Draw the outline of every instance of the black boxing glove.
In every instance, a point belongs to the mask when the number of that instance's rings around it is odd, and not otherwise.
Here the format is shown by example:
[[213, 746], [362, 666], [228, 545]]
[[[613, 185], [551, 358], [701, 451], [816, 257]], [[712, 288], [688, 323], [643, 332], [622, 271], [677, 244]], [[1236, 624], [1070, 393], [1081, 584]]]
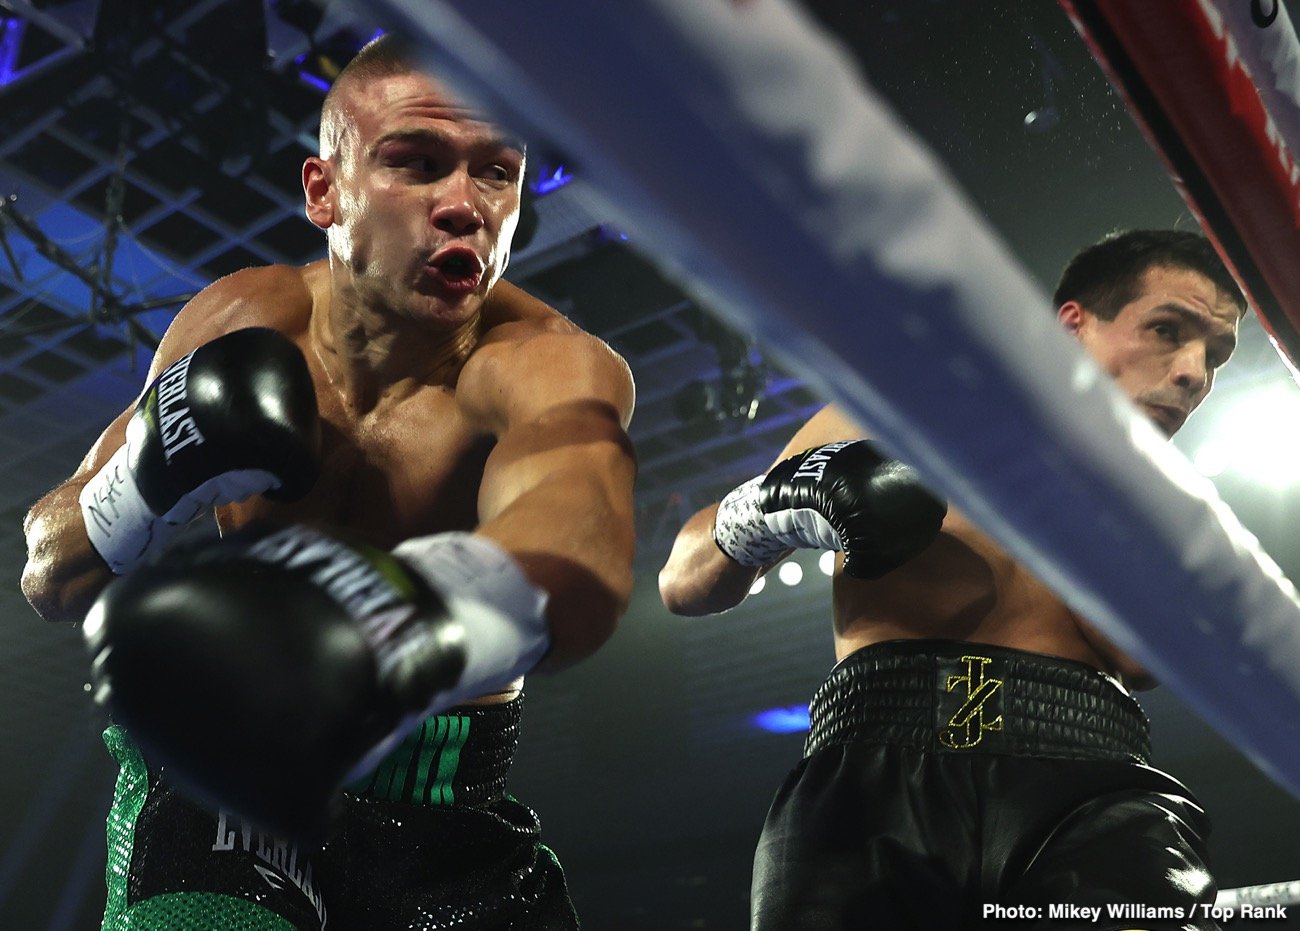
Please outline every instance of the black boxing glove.
[[90, 542], [115, 574], [124, 573], [161, 550], [180, 528], [206, 509], [241, 501], [260, 493], [286, 501], [304, 496], [314, 483], [319, 469], [320, 429], [314, 387], [303, 354], [291, 340], [272, 329], [248, 328], [227, 334], [199, 347], [167, 368], [143, 393], [126, 429], [126, 441], [83, 488], [79, 498]]
[[754, 567], [772, 564], [790, 548], [826, 549], [845, 552], [845, 572], [852, 577], [870, 579], [881, 577], [919, 554], [938, 536], [948, 505], [925, 489], [914, 470], [901, 462], [881, 456], [863, 439], [823, 445], [784, 460], [762, 475], [733, 489], [719, 504], [713, 535], [721, 551], [742, 565]]
[[154, 763], [191, 794], [211, 804], [229, 808], [271, 830], [294, 836], [319, 835], [340, 787], [369, 772], [423, 717], [505, 685], [534, 666], [549, 645], [544, 594], [529, 583], [511, 557], [487, 539], [464, 533], [441, 534], [405, 544], [392, 554], [345, 542], [299, 525], [266, 534], [252, 533], [180, 549], [111, 583], [93, 606], [85, 623], [97, 703], [106, 704]]

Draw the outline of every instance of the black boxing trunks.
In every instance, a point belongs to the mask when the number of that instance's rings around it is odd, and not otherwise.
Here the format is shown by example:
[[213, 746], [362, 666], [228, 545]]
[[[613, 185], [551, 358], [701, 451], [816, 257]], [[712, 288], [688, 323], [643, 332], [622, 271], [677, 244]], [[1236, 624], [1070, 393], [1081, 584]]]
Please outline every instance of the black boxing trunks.
[[517, 744], [522, 698], [504, 704], [461, 707], [425, 720], [369, 777], [345, 791], [342, 810], [324, 846], [309, 848], [270, 836], [225, 811], [213, 814], [179, 794], [161, 772], [149, 767], [121, 728], [111, 726], [104, 736], [121, 767], [109, 823], [108, 899], [104, 927], [113, 931], [216, 928], [244, 931], [346, 931], [464, 929], [525, 931], [578, 928], [559, 862], [541, 842], [537, 815], [505, 793], [506, 776]]
[[1081, 663], [970, 642], [889, 641], [859, 650], [840, 662], [812, 699], [805, 755], [775, 796], [756, 852], [751, 905], [753, 931], [944, 929], [1217, 929], [1205, 912], [1217, 892], [1206, 865], [1207, 817], [1186, 786], [1150, 766], [1149, 723], [1137, 703], [1104, 674]]

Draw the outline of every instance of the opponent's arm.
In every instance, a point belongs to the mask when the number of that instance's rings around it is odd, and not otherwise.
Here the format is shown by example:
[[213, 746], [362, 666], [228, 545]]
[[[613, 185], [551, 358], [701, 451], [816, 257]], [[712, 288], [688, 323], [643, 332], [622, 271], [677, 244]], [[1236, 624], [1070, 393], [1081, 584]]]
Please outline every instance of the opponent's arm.
[[[212, 460], [207, 468], [201, 463], [206, 453], [189, 432], [194, 420], [182, 416], [166, 421], [186, 404], [164, 403], [159, 417], [160, 391], [183, 391], [191, 372], [179, 370], [191, 352], [230, 331], [275, 317], [257, 310], [260, 301], [276, 301], [284, 287], [283, 276], [295, 272], [259, 269], [228, 276], [201, 292], [177, 315], [161, 342], [147, 375], [148, 389], [104, 430], [72, 476], [34, 504], [24, 523], [28, 555], [22, 578], [22, 590], [35, 609], [48, 620], [80, 621], [91, 602], [116, 571], [123, 571], [162, 545], [171, 526], [180, 526], [189, 515], [172, 510], [207, 480], [220, 478], [224, 463]], [[258, 369], [255, 361], [244, 367], [237, 357], [248, 352], [247, 341], [203, 353], [193, 372], [210, 385], [212, 376], [232, 367], [250, 373]], [[263, 480], [246, 489], [227, 476], [223, 488], [209, 487], [214, 501], [271, 487]], [[283, 346], [270, 351], [283, 363]], [[136, 410], [143, 399], [153, 410]], [[218, 428], [217, 433], [239, 432], [232, 424], [230, 430]], [[191, 439], [178, 451], [178, 440]], [[170, 393], [160, 400], [175, 401]], [[209, 424], [216, 412], [206, 414]]]
[[732, 607], [745, 598], [754, 580], [788, 555], [792, 548], [821, 548], [846, 552], [845, 573], [859, 578], [876, 578], [894, 569], [929, 545], [941, 528], [946, 506], [925, 490], [910, 467], [882, 456], [860, 437], [863, 432], [831, 406], [816, 414], [796, 433], [768, 472], [740, 485], [719, 502], [695, 514], [680, 531], [660, 576], [661, 598], [673, 613], [692, 615], [715, 613]]
[[[699, 616], [726, 611], [744, 600], [756, 579], [778, 564], [792, 550], [788, 549], [764, 566], [745, 566], [728, 557], [717, 544], [714, 534], [714, 522], [719, 505], [715, 502], [696, 512], [683, 526], [676, 536], [668, 558], [657, 578], [662, 601], [671, 612], [685, 616]], [[797, 431], [774, 461], [773, 466], [799, 451], [824, 444], [861, 437], [864, 431], [829, 404], [816, 413]]]

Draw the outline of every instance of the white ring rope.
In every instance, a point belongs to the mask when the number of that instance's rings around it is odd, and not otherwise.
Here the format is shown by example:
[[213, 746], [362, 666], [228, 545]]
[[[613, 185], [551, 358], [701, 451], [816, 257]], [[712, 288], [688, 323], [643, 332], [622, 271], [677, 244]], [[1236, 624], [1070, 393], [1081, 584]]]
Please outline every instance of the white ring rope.
[[1218, 891], [1215, 904], [1220, 907], [1229, 907], [1236, 910], [1242, 905], [1248, 904], [1254, 906], [1281, 905], [1293, 905], [1300, 904], [1300, 880], [1250, 886]]
[[1117, 643], [1139, 660], [1273, 777], [1300, 795], [1300, 607], [1294, 589], [1203, 479], [1057, 326], [1047, 301], [934, 160], [864, 83], [843, 50], [787, 0], [572, 0], [563, 7], [512, 0], [385, 0], [392, 25], [429, 41], [443, 77], [500, 118], [580, 155], [580, 169], [606, 197], [600, 205], [711, 307], [755, 333], [772, 353], [842, 405]]

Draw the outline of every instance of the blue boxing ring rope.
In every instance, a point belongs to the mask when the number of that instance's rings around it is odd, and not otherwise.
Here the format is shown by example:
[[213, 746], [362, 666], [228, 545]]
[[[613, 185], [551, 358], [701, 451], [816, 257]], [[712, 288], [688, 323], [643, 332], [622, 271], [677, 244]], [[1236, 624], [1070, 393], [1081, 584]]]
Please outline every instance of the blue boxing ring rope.
[[1300, 604], [1294, 587], [1204, 480], [1057, 325], [1045, 298], [929, 153], [860, 77], [844, 51], [789, 0], [619, 0], [569, 0], [560, 16], [553, 5], [500, 0], [384, 0], [390, 24], [425, 42], [439, 72], [461, 93], [514, 126], [580, 155], [603, 214], [617, 218], [669, 273], [871, 430], [1122, 649], [1131, 654], [1276, 781], [1300, 793]]

